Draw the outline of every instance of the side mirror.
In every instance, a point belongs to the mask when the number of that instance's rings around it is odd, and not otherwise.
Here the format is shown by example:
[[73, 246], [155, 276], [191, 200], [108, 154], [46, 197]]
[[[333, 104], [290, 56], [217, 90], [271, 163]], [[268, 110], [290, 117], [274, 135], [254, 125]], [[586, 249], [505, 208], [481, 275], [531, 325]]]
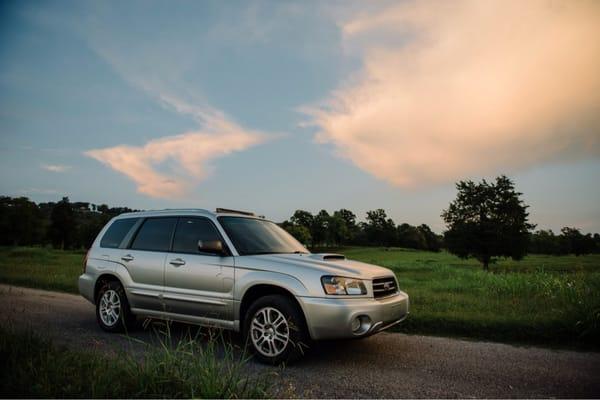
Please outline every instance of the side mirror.
[[224, 251], [223, 244], [221, 240], [211, 240], [207, 241], [199, 240], [198, 243], [198, 249], [200, 252], [209, 253], [219, 254], [220, 255], [224, 253]]

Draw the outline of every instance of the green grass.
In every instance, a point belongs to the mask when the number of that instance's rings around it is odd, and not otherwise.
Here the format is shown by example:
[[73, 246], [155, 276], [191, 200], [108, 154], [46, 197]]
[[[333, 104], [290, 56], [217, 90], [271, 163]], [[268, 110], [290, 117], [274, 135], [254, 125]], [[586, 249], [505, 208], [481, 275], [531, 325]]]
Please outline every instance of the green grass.
[[2, 363], [0, 370], [0, 397], [76, 398], [258, 398], [269, 397], [270, 386], [265, 375], [249, 376], [245, 369], [245, 360], [236, 360], [231, 351], [226, 351], [224, 356], [217, 356], [215, 340], [201, 343], [191, 339], [182, 341], [173, 348], [167, 345], [151, 348], [140, 358], [125, 352], [108, 356], [93, 352], [73, 351], [58, 347], [31, 332], [18, 333], [0, 327], [0, 356]]
[[[357, 247], [353, 248], [335, 249], [350, 258], [391, 268], [397, 275], [401, 288], [410, 294], [412, 315], [396, 329], [404, 332], [455, 336], [500, 341], [600, 348], [600, 255], [576, 256], [554, 256], [532, 255], [521, 261], [502, 260], [492, 265], [489, 273], [484, 272], [476, 261], [460, 259], [445, 252], [436, 253], [394, 248], [390, 249]], [[77, 278], [81, 271], [83, 252], [66, 252], [42, 248], [0, 248], [0, 282], [77, 293]]]
[[82, 273], [85, 251], [64, 251], [38, 247], [0, 247], [0, 282], [22, 286], [51, 290], [62, 291], [73, 293], [78, 293], [77, 278]]
[[552, 344], [568, 346], [600, 347], [600, 255], [576, 256], [555, 256], [531, 255], [520, 261], [502, 260], [491, 266], [491, 272], [485, 272], [475, 260], [462, 260], [445, 252], [435, 253], [392, 248], [347, 248], [338, 250], [349, 258], [388, 267], [396, 273], [401, 288], [410, 294], [411, 313], [408, 319], [396, 329], [404, 332], [449, 335], [501, 341]]

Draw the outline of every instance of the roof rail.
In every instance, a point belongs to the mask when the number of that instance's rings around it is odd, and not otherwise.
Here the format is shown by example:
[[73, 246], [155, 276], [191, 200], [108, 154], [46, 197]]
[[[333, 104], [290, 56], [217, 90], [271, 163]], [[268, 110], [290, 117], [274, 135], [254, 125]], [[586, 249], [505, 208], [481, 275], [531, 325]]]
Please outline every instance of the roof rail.
[[216, 208], [216, 213], [228, 213], [245, 215], [252, 216], [256, 216], [255, 213], [246, 211], [235, 210], [231, 209], [221, 208]]

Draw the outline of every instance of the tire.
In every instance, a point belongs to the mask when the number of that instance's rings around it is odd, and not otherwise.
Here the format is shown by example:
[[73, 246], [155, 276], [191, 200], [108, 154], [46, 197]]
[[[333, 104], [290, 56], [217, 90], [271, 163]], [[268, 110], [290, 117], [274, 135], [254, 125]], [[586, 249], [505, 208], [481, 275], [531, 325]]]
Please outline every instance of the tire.
[[280, 295], [269, 295], [257, 299], [249, 308], [245, 315], [243, 334], [246, 346], [250, 348], [260, 362], [273, 365], [293, 362], [302, 356], [309, 349], [310, 341], [303, 315], [297, 304], [287, 297]]
[[96, 314], [97, 322], [103, 330], [113, 333], [120, 332], [126, 332], [134, 327], [135, 317], [131, 312], [123, 286], [118, 281], [108, 281], [103, 283], [96, 297]]

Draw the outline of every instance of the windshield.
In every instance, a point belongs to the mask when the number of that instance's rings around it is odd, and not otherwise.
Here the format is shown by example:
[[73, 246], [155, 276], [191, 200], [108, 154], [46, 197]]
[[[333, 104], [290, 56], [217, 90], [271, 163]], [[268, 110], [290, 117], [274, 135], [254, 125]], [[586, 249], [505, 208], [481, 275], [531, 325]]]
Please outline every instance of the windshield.
[[239, 217], [219, 217], [218, 219], [240, 255], [247, 255], [283, 253], [309, 253], [307, 249], [292, 236], [273, 222], [259, 219]]

